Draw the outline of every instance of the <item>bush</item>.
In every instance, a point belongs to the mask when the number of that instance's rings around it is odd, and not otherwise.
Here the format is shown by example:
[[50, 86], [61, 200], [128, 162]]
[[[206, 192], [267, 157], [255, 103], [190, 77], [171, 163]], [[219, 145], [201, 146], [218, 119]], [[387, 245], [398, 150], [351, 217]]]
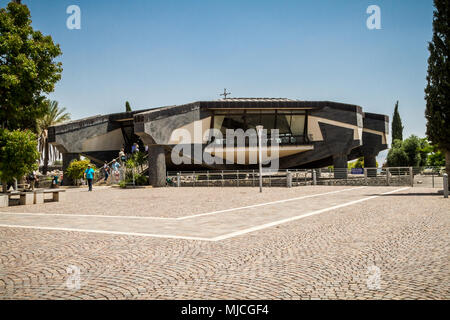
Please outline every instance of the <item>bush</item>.
[[31, 131], [27, 130], [23, 131], [17, 130], [11, 131], [4, 129], [0, 129], [0, 178], [4, 184], [11, 181], [15, 178], [18, 180], [35, 169], [36, 171], [38, 167], [37, 161], [39, 158], [39, 153], [37, 150], [37, 138]]
[[389, 152], [387, 158], [387, 162], [389, 167], [411, 167], [422, 166], [426, 164], [426, 160], [429, 150], [428, 143], [423, 139], [419, 139], [416, 135], [411, 135], [409, 138], [403, 141], [395, 139]]
[[66, 173], [69, 177], [75, 181], [78, 186], [80, 180], [83, 178], [85, 170], [86, 170], [88, 166], [90, 163], [91, 167], [95, 172], [97, 167], [89, 162], [91, 161], [87, 159], [85, 160], [73, 160], [69, 165], [66, 171]]
[[148, 183], [148, 179], [147, 176], [139, 174], [135, 175], [135, 184], [140, 186], [145, 185], [149, 184]]
[[[134, 177], [134, 181], [135, 185], [140, 186], [149, 184], [148, 183], [148, 177], [144, 175], [139, 174], [135, 174]], [[128, 184], [132, 184], [133, 182], [133, 178], [131, 174], [130, 176], [126, 177], [125, 182]]]
[[123, 180], [119, 182], [119, 187], [122, 188], [126, 188], [126, 182], [127, 181]]

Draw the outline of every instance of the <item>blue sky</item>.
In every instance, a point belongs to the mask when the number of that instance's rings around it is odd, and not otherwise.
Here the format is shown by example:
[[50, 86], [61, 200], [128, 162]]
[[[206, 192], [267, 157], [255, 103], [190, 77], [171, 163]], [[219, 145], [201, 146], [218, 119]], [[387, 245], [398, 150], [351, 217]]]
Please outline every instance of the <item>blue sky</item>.
[[[404, 135], [415, 134], [423, 137], [425, 130], [424, 107], [424, 92], [428, 53], [427, 44], [432, 34], [432, 0], [409, 1], [405, 0], [310, 0], [306, 1], [244, 0], [237, 1], [195, 0], [187, 1], [115, 0], [22, 0], [30, 8], [34, 27], [51, 36], [62, 47], [63, 76], [51, 97], [67, 108], [74, 119], [98, 114], [123, 111], [127, 99], [134, 109], [186, 103], [199, 100], [217, 99], [225, 87], [232, 92], [232, 97], [284, 97], [303, 100], [327, 100], [357, 104], [363, 107], [365, 111], [392, 115], [395, 100], [400, 100], [400, 111], [405, 126]], [[66, 8], [74, 3], [81, 8], [81, 30], [66, 29]], [[369, 30], [366, 26], [367, 15], [366, 10], [369, 5], [378, 5], [381, 9], [381, 30]], [[0, 6], [4, 7], [8, 1], [0, 0]]]

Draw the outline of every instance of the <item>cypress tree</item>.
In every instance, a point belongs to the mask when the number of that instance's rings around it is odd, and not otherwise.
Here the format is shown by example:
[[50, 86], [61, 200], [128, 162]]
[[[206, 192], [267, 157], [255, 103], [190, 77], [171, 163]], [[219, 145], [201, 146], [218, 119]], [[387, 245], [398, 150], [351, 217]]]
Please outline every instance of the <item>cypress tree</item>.
[[433, 36], [431, 41], [428, 46], [430, 54], [428, 62], [427, 85], [425, 89], [425, 95], [426, 105], [425, 116], [427, 120], [427, 128], [426, 133], [428, 138], [432, 144], [437, 146], [445, 155], [447, 173], [450, 173], [450, 73], [449, 50], [450, 41], [449, 37], [450, 29], [449, 25], [450, 17], [450, 0], [434, 0], [434, 4], [435, 8], [433, 16]]
[[132, 111], [131, 108], [130, 104], [127, 100], [125, 105], [126, 109], [126, 112], [131, 112]]
[[403, 140], [403, 128], [401, 119], [400, 115], [398, 111], [398, 104], [399, 102], [397, 101], [395, 106], [394, 111], [392, 122], [392, 141], [397, 140]]

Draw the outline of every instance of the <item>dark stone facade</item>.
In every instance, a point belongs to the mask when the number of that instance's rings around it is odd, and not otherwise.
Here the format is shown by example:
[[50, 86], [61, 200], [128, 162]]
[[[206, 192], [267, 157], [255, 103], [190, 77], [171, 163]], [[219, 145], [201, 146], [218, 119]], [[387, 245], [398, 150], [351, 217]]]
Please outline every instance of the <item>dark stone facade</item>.
[[[387, 148], [387, 139], [389, 118], [384, 115], [363, 112], [361, 106], [325, 101], [301, 101], [285, 99], [254, 98], [224, 99], [216, 101], [201, 101], [182, 105], [157, 108], [92, 117], [55, 126], [49, 129], [49, 141], [63, 153], [63, 167], [66, 168], [70, 160], [81, 154], [100, 164], [104, 161], [109, 161], [116, 157], [121, 147], [128, 149], [133, 142], [139, 142], [142, 146], [149, 145], [149, 181], [154, 186], [165, 186], [166, 170], [193, 170], [256, 169], [258, 165], [248, 164], [207, 164], [197, 159], [197, 163], [177, 165], [172, 162], [170, 155], [175, 145], [172, 135], [178, 128], [187, 128], [195, 122], [202, 123], [212, 127], [215, 115], [219, 112], [235, 112], [247, 114], [253, 112], [271, 113], [281, 117], [287, 112], [304, 114], [304, 136], [293, 147], [304, 148], [301, 152], [279, 156], [279, 169], [300, 168], [315, 168], [333, 165], [337, 168], [347, 168], [347, 161], [364, 156], [366, 167], [375, 167], [377, 153]], [[193, 150], [198, 147], [203, 152], [208, 145], [207, 141], [193, 141], [189, 146]], [[346, 172], [337, 170], [336, 178], [345, 178]]]

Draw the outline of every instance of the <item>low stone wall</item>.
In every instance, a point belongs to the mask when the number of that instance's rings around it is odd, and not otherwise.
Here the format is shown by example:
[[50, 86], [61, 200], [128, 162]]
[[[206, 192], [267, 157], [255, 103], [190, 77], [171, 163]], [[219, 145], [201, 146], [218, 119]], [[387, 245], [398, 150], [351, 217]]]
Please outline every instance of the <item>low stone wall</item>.
[[360, 185], [362, 186], [366, 185], [371, 186], [401, 186], [410, 185], [411, 181], [409, 176], [393, 176], [389, 178], [389, 185], [385, 176], [380, 176], [378, 177], [369, 177], [365, 179], [364, 178], [350, 179], [338, 179], [320, 180], [316, 183], [319, 185], [344, 185], [356, 186]]

